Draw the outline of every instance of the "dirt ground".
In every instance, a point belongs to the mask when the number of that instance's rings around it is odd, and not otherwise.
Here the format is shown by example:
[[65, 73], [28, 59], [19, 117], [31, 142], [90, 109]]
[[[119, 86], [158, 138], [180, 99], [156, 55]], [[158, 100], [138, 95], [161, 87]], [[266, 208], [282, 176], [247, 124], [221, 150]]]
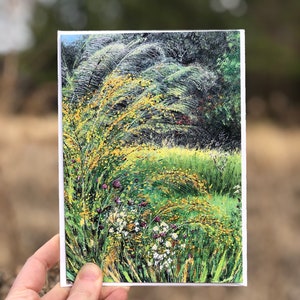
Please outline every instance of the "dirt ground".
[[[289, 300], [300, 300], [300, 175], [300, 161], [299, 157], [300, 141], [300, 129], [284, 129], [269, 123], [249, 123], [247, 131], [248, 224], [248, 287], [147, 287], [131, 288], [129, 299], [159, 300], [172, 298], [172, 300], [195, 299], [218, 300], [222, 299]], [[57, 121], [55, 115], [42, 118], [32, 117], [18, 117], [8, 118], [0, 116], [0, 125], [2, 129], [0, 139], [0, 300], [4, 298], [16, 272], [32, 252], [58, 231], [58, 198]]]

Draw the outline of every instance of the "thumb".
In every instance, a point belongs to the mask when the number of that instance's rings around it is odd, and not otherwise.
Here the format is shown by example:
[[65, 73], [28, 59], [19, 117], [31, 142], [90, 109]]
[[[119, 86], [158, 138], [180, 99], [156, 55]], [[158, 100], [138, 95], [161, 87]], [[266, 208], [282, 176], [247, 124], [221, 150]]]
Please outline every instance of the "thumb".
[[100, 299], [100, 296], [102, 284], [102, 273], [100, 269], [96, 264], [88, 263], [82, 267], [77, 276], [73, 286], [71, 289], [68, 299], [73, 300], [96, 300]]

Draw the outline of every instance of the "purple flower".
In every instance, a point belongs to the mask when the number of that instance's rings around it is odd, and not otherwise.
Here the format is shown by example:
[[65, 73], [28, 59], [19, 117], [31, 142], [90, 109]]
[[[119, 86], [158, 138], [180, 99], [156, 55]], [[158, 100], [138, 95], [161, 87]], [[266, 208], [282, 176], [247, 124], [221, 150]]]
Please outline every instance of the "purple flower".
[[140, 207], [144, 207], [148, 205], [149, 204], [145, 201], [141, 202], [139, 205]]
[[166, 235], [165, 231], [164, 233], [163, 231], [162, 234], [161, 232], [159, 236], [161, 237], [165, 237]]
[[100, 224], [98, 228], [100, 229], [98, 230], [103, 230], [105, 227], [104, 226]]
[[156, 216], [154, 219], [155, 222], [160, 222], [160, 220], [161, 220], [159, 216]]
[[155, 239], [159, 238], [160, 236], [160, 234], [154, 234], [153, 237]]
[[102, 211], [102, 209], [101, 208], [97, 208], [96, 211], [96, 212], [100, 214]]
[[140, 225], [142, 226], [140, 227], [144, 227], [143, 228], [147, 226], [147, 223], [145, 221], [141, 221]]
[[112, 184], [113, 188], [117, 189], [121, 188], [121, 184], [120, 180], [117, 179], [113, 181]]
[[103, 183], [101, 187], [102, 189], [106, 190], [108, 187], [109, 186], [105, 183]]
[[116, 197], [114, 200], [116, 204], [120, 204], [121, 202], [121, 201], [120, 197]]
[[170, 227], [175, 230], [176, 228], [177, 230], [177, 225], [175, 224], [171, 224]]

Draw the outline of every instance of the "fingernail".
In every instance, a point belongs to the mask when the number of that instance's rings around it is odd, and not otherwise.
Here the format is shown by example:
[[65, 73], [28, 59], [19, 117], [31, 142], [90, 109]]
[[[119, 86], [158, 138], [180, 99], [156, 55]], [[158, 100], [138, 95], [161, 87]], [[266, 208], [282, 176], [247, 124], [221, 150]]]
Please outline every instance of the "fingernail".
[[101, 272], [100, 268], [96, 265], [92, 263], [86, 263], [81, 269], [78, 275], [79, 280], [95, 281], [100, 279], [101, 277]]

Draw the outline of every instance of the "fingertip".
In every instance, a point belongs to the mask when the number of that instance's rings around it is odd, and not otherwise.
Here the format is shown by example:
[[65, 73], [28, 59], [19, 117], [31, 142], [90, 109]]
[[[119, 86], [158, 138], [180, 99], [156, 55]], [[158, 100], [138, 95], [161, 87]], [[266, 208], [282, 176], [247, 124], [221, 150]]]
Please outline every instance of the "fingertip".
[[99, 267], [92, 263], [86, 263], [81, 269], [78, 273], [73, 286], [71, 289], [70, 294], [68, 299], [77, 300], [88, 300], [99, 299], [101, 291], [102, 283], [102, 273]]
[[82, 267], [77, 276], [77, 280], [94, 281], [101, 281], [102, 283], [102, 274], [101, 270], [96, 264], [92, 263], [87, 263]]

